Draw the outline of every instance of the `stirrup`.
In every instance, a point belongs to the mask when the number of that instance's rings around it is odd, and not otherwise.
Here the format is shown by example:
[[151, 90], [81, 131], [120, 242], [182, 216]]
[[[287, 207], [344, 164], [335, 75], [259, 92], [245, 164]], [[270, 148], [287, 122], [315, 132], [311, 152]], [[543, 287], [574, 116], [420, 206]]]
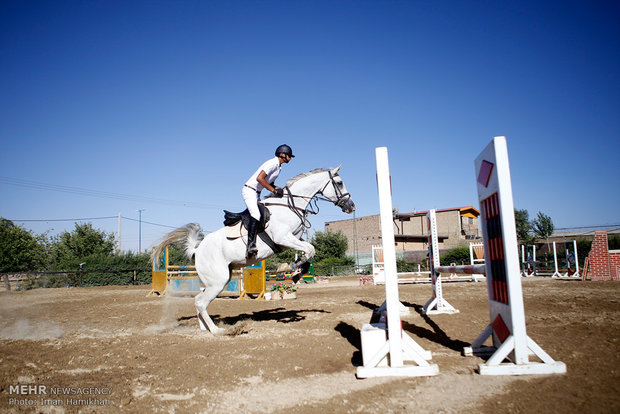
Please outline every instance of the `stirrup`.
[[248, 259], [253, 258], [257, 256], [258, 250], [256, 247], [254, 247], [246, 250], [246, 259]]

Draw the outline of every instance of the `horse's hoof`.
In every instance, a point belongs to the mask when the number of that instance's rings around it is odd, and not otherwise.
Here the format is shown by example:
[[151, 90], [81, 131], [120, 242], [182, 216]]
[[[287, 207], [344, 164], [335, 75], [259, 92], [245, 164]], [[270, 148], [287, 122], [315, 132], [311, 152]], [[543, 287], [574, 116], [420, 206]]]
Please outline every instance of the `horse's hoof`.
[[211, 329], [211, 333], [215, 336], [222, 336], [226, 335], [227, 331], [227, 329], [221, 328], [216, 328], [212, 330]]

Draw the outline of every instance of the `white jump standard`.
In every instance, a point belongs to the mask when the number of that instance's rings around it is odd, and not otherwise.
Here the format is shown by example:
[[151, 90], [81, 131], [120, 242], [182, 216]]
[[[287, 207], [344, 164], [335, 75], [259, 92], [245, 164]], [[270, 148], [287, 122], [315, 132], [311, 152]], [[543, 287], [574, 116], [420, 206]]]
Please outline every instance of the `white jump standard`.
[[[434, 364], [430, 364], [426, 361], [431, 359], [430, 352], [423, 349], [403, 330], [400, 317], [396, 260], [392, 214], [391, 188], [387, 147], [376, 148], [377, 179], [380, 207], [380, 217], [382, 236], [386, 298], [385, 306], [387, 311], [387, 327], [383, 324], [365, 324], [362, 328], [361, 336], [362, 344], [363, 366], [357, 368], [357, 378], [365, 378], [383, 376], [429, 376], [438, 374], [438, 367]], [[418, 365], [404, 365], [405, 360], [414, 362]]]
[[[565, 250], [566, 273], [562, 275], [559, 271], [558, 264], [556, 245], [555, 240], [553, 243], [553, 247], [554, 263], [555, 271], [552, 276], [553, 278], [560, 277], [565, 277], [580, 278], [581, 276], [579, 272], [578, 253], [577, 244], [576, 240], [564, 242]], [[569, 247], [572, 247], [572, 253]]]
[[[478, 366], [481, 375], [512, 375], [566, 373], [565, 363], [555, 361], [539, 346], [527, 336], [522, 291], [511, 182], [506, 141], [505, 137], [495, 137], [491, 143], [483, 150], [475, 161], [475, 169], [481, 214], [481, 225], [484, 239], [486, 275], [490, 315], [490, 323], [477, 338], [470, 347], [464, 349], [464, 355], [477, 355], [493, 353], [486, 363]], [[482, 345], [491, 336], [494, 346], [489, 348]], [[543, 362], [534, 362], [529, 360], [530, 352]]]
[[443, 296], [441, 273], [437, 270], [440, 266], [440, 253], [439, 253], [436, 218], [436, 212], [433, 208], [427, 214], [429, 234], [429, 240], [428, 244], [429, 254], [429, 265], [433, 292], [432, 296], [423, 307], [424, 314], [433, 314], [458, 313], [459, 311], [446, 301]]

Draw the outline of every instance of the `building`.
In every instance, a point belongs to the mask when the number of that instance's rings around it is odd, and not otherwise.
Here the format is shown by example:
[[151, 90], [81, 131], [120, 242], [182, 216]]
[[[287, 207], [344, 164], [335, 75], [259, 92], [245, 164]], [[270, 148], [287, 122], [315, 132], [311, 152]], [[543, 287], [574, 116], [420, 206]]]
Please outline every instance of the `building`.
[[[325, 223], [325, 231], [340, 231], [348, 238], [348, 246], [347, 255], [357, 257], [359, 265], [371, 263], [372, 246], [382, 244], [379, 214], [352, 219], [335, 221]], [[461, 207], [436, 210], [439, 244], [440, 249], [447, 249], [481, 239], [481, 234], [478, 227], [479, 210], [471, 206]], [[394, 213], [393, 218], [397, 256], [411, 262], [418, 262], [426, 256], [428, 232], [427, 211], [407, 213]]]

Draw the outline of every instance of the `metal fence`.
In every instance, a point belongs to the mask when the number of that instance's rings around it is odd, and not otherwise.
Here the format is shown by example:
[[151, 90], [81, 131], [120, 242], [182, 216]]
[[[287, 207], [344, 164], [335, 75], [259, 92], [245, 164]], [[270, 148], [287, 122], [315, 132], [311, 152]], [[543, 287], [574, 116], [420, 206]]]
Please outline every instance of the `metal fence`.
[[99, 270], [77, 271], [55, 271], [33, 272], [18, 272], [4, 273], [0, 274], [6, 290], [24, 290], [38, 288], [71, 287], [101, 286], [116, 285], [142, 285], [151, 283], [151, 277], [152, 273], [151, 269], [121, 269], [119, 270]]

